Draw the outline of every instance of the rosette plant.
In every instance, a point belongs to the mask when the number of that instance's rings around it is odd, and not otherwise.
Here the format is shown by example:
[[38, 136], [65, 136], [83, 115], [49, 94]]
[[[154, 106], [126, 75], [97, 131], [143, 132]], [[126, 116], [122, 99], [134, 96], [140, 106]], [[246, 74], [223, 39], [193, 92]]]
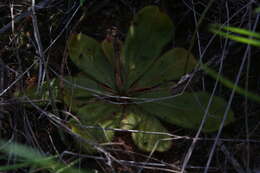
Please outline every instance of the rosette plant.
[[[192, 54], [183, 48], [173, 48], [164, 52], [166, 44], [170, 42], [173, 36], [174, 27], [170, 18], [155, 6], [148, 6], [139, 11], [134, 18], [126, 37], [124, 43], [116, 38], [110, 39], [106, 39], [100, 43], [94, 39], [84, 34], [72, 34], [68, 42], [68, 46], [69, 56], [71, 60], [82, 72], [78, 75], [65, 78], [70, 85], [65, 85], [65, 94], [64, 101], [79, 118], [81, 125], [99, 126], [101, 128], [83, 128], [79, 126], [75, 122], [71, 122], [71, 127], [74, 132], [89, 140], [93, 140], [99, 143], [109, 142], [113, 139], [114, 131], [108, 128], [134, 129], [141, 131], [137, 133], [132, 133], [132, 138], [135, 144], [141, 149], [145, 151], [150, 151], [154, 149], [160, 152], [166, 151], [171, 147], [172, 141], [168, 140], [163, 140], [168, 137], [161, 134], [149, 133], [143, 133], [147, 131], [167, 133], [167, 129], [162, 124], [162, 122], [179, 126], [184, 128], [197, 129], [200, 125], [210, 98], [210, 94], [203, 92], [185, 92], [175, 97], [166, 99], [171, 95], [170, 89], [171, 81], [180, 79], [184, 75], [192, 71], [196, 64], [196, 60]], [[207, 119], [204, 125], [203, 132], [212, 132], [218, 129], [225, 111], [226, 101], [219, 97], [214, 97], [208, 112]], [[232, 111], [229, 111], [225, 124], [231, 123], [234, 119]], [[83, 145], [87, 150], [91, 150], [91, 146]]]

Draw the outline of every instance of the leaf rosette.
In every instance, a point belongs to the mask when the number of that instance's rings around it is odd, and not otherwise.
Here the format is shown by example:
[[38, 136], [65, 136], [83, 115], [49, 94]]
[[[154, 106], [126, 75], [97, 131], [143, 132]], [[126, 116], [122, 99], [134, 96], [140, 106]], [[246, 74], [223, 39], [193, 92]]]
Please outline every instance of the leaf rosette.
[[[162, 124], [164, 122], [191, 129], [198, 129], [204, 116], [208, 116], [203, 127], [203, 132], [214, 132], [219, 128], [224, 114], [227, 103], [223, 98], [217, 97], [213, 97], [207, 113], [205, 111], [210, 100], [210, 94], [203, 92], [195, 92], [189, 93], [185, 92], [181, 95], [166, 99], [165, 98], [171, 95], [169, 87], [169, 83], [173, 80], [178, 80], [184, 75], [191, 72], [195, 68], [197, 61], [191, 52], [183, 48], [173, 48], [165, 52], [165, 47], [172, 39], [174, 31], [174, 27], [171, 19], [156, 6], [148, 6], [139, 11], [133, 20], [128, 32], [124, 44], [116, 38], [110, 39], [106, 39], [100, 43], [94, 39], [84, 34], [72, 34], [68, 43], [69, 56], [72, 61], [82, 72], [80, 75], [66, 78], [67, 81], [72, 84], [70, 87], [66, 85], [66, 90], [64, 100], [67, 105], [71, 106], [72, 110], [77, 114], [83, 125], [97, 125], [104, 128], [120, 128], [128, 130], [132, 129], [141, 131], [138, 133], [132, 133], [132, 138], [135, 144], [141, 149], [145, 151], [151, 151], [153, 150], [161, 152], [168, 150], [172, 146], [172, 141], [166, 139], [168, 131]], [[110, 142], [113, 138], [114, 134], [111, 130], [106, 133], [101, 132], [97, 130], [87, 130], [79, 128], [72, 124], [72, 128], [74, 132], [89, 140], [93, 140], [100, 143], [105, 142]], [[234, 121], [234, 116], [231, 110], [228, 113], [225, 125]], [[161, 133], [149, 133], [149, 131], [156, 132]]]
[[[73, 106], [78, 115], [86, 123], [99, 123], [111, 121], [114, 127], [130, 130], [131, 129], [139, 130], [141, 133], [133, 133], [132, 138], [135, 144], [141, 149], [145, 151], [151, 151], [154, 149], [161, 152], [168, 150], [171, 146], [171, 141], [165, 140], [168, 136], [162, 135], [168, 133], [167, 129], [163, 126], [161, 122], [165, 122], [177, 125], [181, 127], [193, 129], [198, 129], [204, 116], [207, 116], [203, 131], [206, 132], [212, 132], [218, 129], [223, 117], [226, 105], [225, 100], [219, 97], [213, 97], [211, 104], [207, 112], [205, 112], [211, 96], [205, 92], [184, 93], [171, 99], [160, 99], [171, 95], [170, 91], [167, 87], [170, 81], [179, 79], [184, 75], [192, 71], [197, 63], [195, 58], [192, 53], [183, 48], [172, 48], [164, 53], [163, 50], [172, 38], [174, 29], [171, 19], [156, 6], [148, 6], [138, 12], [134, 18], [126, 37], [124, 44], [115, 38], [111, 40], [106, 39], [100, 44], [95, 40], [83, 34], [72, 35], [69, 41], [69, 54], [72, 61], [84, 72], [84, 76], [76, 77], [74, 81], [78, 85], [90, 88], [98, 93], [98, 97], [91, 97], [96, 103], [87, 103], [80, 106], [82, 107]], [[78, 103], [78, 95], [83, 96], [87, 94], [81, 94], [75, 88], [75, 94], [70, 96], [74, 103]], [[225, 124], [235, 121], [232, 111], [229, 111]], [[148, 101], [138, 105], [132, 97], [142, 100], [145, 97]], [[160, 132], [159, 134], [145, 133], [149, 131]], [[112, 139], [113, 134], [109, 136]], [[148, 99], [155, 99], [151, 101]]]

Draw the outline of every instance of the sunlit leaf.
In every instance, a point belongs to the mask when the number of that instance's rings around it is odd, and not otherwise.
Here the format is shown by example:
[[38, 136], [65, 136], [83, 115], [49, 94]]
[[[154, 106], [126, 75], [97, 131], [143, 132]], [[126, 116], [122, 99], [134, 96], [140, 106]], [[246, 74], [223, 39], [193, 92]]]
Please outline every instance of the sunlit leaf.
[[138, 83], [137, 87], [149, 87], [171, 80], [180, 78], [183, 75], [193, 70], [196, 65], [196, 61], [193, 55], [183, 48], [174, 48], [167, 52], [159, 58], [156, 62], [152, 67], [152, 68], [147, 71]]
[[[221, 27], [218, 25], [210, 25], [212, 26], [208, 29], [212, 32], [219, 35], [232, 40], [243, 43], [255, 46], [260, 47], [260, 34], [247, 30], [239, 28], [231, 27]], [[236, 34], [246, 35], [248, 37], [242, 36], [240, 36]], [[234, 32], [236, 33], [230, 33], [227, 31]], [[250, 38], [251, 37], [253, 38]]]
[[70, 37], [68, 48], [69, 48], [69, 54], [71, 59], [77, 66], [79, 68], [87, 74], [96, 80], [101, 82], [111, 87], [114, 87], [113, 84], [114, 79], [112, 66], [111, 65], [108, 60], [105, 56], [100, 44], [97, 41], [90, 37], [86, 35], [82, 34], [75, 34]]
[[128, 76], [126, 86], [127, 88], [137, 79], [143, 74], [156, 58], [160, 55], [163, 48], [172, 38], [173, 32], [173, 25], [170, 18], [159, 10], [159, 8], [155, 6], [148, 6], [138, 12], [133, 21], [128, 32], [123, 52], [124, 59], [125, 57], [126, 71], [128, 72]]
[[[148, 103], [140, 104], [140, 106], [143, 110], [148, 112], [154, 115], [164, 121], [170, 123], [178, 125], [182, 127], [187, 128], [197, 129], [200, 125], [205, 111], [210, 98], [210, 94], [203, 92], [195, 92], [193, 93], [185, 93], [179, 96], [169, 99]], [[208, 112], [208, 117], [203, 129], [204, 132], [210, 132], [218, 130], [224, 114], [227, 103], [224, 99], [220, 98], [221, 97], [214, 96], [212, 103]], [[225, 124], [226, 125], [234, 121], [234, 116], [232, 112], [233, 111], [229, 111]], [[161, 96], [165, 98], [165, 92], [162, 92]], [[161, 94], [157, 93], [157, 96]]]
[[260, 33], [255, 32], [245, 29], [236, 27], [228, 26], [222, 26], [217, 24], [213, 24], [209, 26], [211, 27], [209, 28], [214, 28], [216, 29], [228, 31], [239, 34], [243, 35], [248, 36], [254, 37], [259, 39], [260, 37]]
[[127, 114], [121, 122], [121, 126], [120, 127], [121, 129], [130, 130], [134, 129], [141, 121], [142, 120], [139, 114], [138, 116], [136, 113], [131, 113]]
[[[168, 137], [167, 136], [162, 134], [152, 134], [139, 132], [137, 133], [132, 133], [132, 137], [135, 144], [141, 149], [148, 152], [152, 151], [155, 147], [155, 151], [163, 152], [168, 150], [171, 147], [172, 143], [170, 140], [162, 140]], [[159, 121], [152, 116], [148, 114], [148, 115], [143, 114], [139, 116], [141, 116], [142, 120], [138, 125], [136, 128], [138, 130], [148, 132], [168, 133], [168, 131], [163, 127]]]

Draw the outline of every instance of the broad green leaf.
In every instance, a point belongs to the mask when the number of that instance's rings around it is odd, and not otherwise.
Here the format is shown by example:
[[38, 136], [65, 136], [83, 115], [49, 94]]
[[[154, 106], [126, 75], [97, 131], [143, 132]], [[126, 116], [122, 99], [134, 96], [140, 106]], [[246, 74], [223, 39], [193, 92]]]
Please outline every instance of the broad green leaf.
[[112, 63], [112, 67], [113, 65], [114, 67], [116, 62], [115, 57], [116, 59], [115, 55], [115, 51], [119, 51], [118, 54], [121, 55], [122, 53], [122, 49], [121, 51], [123, 43], [119, 40], [115, 40], [119, 50], [114, 49], [113, 40], [106, 39], [102, 41], [101, 46], [104, 52], [104, 53], [108, 59], [111, 65]]
[[[97, 143], [102, 143], [111, 141], [114, 135], [114, 131], [113, 130], [109, 130], [101, 129], [104, 128], [118, 128], [120, 123], [118, 114], [116, 114], [120, 111], [120, 107], [116, 105], [108, 104], [104, 102], [98, 101], [100, 102], [86, 104], [86, 105], [78, 109], [76, 113], [83, 125], [88, 126], [97, 126], [101, 128], [99, 128], [84, 128], [77, 126], [73, 123], [70, 124], [72, 131], [78, 134], [87, 140], [90, 140]], [[90, 145], [85, 143], [82, 145], [87, 152], [95, 152], [94, 148]]]
[[148, 6], [139, 11], [135, 17], [130, 28], [128, 32], [123, 51], [123, 56], [125, 59], [126, 71], [127, 73], [126, 88], [129, 88], [134, 81], [140, 77], [160, 54], [164, 46], [172, 39], [173, 31], [173, 25], [170, 18], [165, 14], [160, 11], [158, 7], [154, 6]]
[[114, 65], [115, 60], [114, 62], [114, 60], [115, 54], [112, 41], [107, 40], [105, 39], [101, 44], [102, 48], [104, 52], [104, 53], [108, 59], [111, 64]]
[[93, 94], [99, 94], [97, 95], [107, 94], [106, 90], [99, 84], [92, 80], [88, 78], [84, 75], [80, 74], [81, 75], [73, 76], [68, 76], [63, 79], [65, 79], [64, 84], [64, 97], [63, 99], [65, 103], [71, 107], [74, 111], [79, 109], [81, 107], [88, 103], [88, 102], [92, 97], [93, 99]]
[[136, 93], [135, 92], [134, 97], [137, 97], [145, 99], [146, 98], [148, 102], [152, 102], [153, 99], [157, 100], [162, 97], [167, 97], [171, 95], [170, 86], [168, 85], [172, 85], [170, 83], [164, 86], [157, 87], [151, 90], [143, 91], [145, 92]]
[[179, 78], [183, 75], [192, 71], [196, 65], [196, 60], [193, 55], [183, 48], [174, 48], [167, 52], [158, 59], [155, 63], [144, 75], [138, 83], [138, 87], [150, 87], [160, 83]]
[[135, 128], [141, 121], [141, 117], [135, 113], [130, 113], [128, 114], [122, 119], [120, 128], [123, 129], [127, 130], [131, 130]]
[[[162, 134], [152, 134], [139, 132], [137, 133], [132, 133], [132, 137], [135, 144], [141, 149], [148, 152], [152, 151], [156, 145], [156, 147], [155, 150], [161, 152], [167, 151], [171, 147], [172, 143], [170, 140], [162, 140], [168, 137], [167, 136]], [[153, 132], [168, 133], [168, 131], [162, 126], [160, 122], [151, 115], [147, 114], [141, 114], [142, 120], [138, 125], [136, 129], [142, 131], [149, 132]]]
[[119, 118], [118, 120], [119, 117], [115, 117], [113, 120], [113, 118], [110, 120], [106, 120], [98, 123], [98, 125], [99, 125], [104, 129], [102, 129], [104, 136], [107, 141], [112, 141], [113, 137], [114, 137], [115, 131], [111, 129], [115, 128], [119, 128], [119, 124], [118, 122]]
[[[201, 92], [197, 92], [193, 93], [185, 93], [179, 96], [169, 99], [158, 101], [158, 100], [154, 102], [141, 104], [139, 105], [143, 110], [152, 114], [156, 116], [165, 122], [175, 124], [185, 128], [197, 129], [200, 125], [210, 97], [209, 93]], [[214, 96], [212, 103], [208, 112], [208, 117], [203, 129], [204, 132], [212, 132], [218, 130], [224, 114], [227, 103], [224, 99], [220, 98], [221, 97]], [[225, 124], [226, 125], [234, 121], [234, 116], [232, 111], [230, 110], [226, 119]], [[165, 92], [162, 92], [161, 96], [165, 98]], [[160, 92], [155, 95], [160, 95]]]
[[[104, 128], [115, 128], [117, 127], [115, 123], [114, 122], [116, 121], [111, 121], [105, 121], [101, 123], [95, 124], [89, 124], [89, 125], [98, 127], [96, 128], [88, 128], [87, 125], [85, 124], [83, 125], [86, 125], [86, 127], [80, 126], [75, 123], [72, 122], [68, 125], [70, 125], [72, 131], [88, 141], [89, 141], [92, 143], [96, 143], [100, 144], [104, 143], [109, 142], [113, 139], [114, 135], [114, 131], [112, 130], [107, 130]], [[96, 152], [95, 148], [91, 145], [86, 143], [83, 143], [79, 141], [77, 141], [77, 144], [85, 150], [86, 152], [91, 153]]]
[[114, 87], [113, 78], [114, 76], [112, 67], [108, 60], [105, 56], [100, 44], [94, 39], [83, 34], [76, 34], [72, 35], [69, 41], [68, 50], [69, 48], [69, 54], [71, 59], [77, 66], [79, 68], [94, 79], [107, 85], [111, 87]]
[[117, 113], [120, 112], [120, 107], [117, 105], [109, 104], [105, 102], [99, 101], [95, 102], [97, 103], [89, 103], [85, 105], [78, 109], [77, 114], [81, 120], [82, 120], [83, 124], [87, 124], [103, 122], [103, 121], [112, 119], [115, 121], [116, 121]]

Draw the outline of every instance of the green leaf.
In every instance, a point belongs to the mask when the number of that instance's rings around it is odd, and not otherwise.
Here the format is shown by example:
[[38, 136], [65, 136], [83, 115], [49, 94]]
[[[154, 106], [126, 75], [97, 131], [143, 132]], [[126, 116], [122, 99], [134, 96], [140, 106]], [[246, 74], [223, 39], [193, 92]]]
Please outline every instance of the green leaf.
[[130, 113], [128, 114], [127, 114], [121, 122], [121, 126], [120, 127], [121, 129], [130, 130], [134, 129], [141, 121], [142, 120], [140, 116], [139, 116], [135, 113]]
[[[88, 140], [92, 141], [96, 143], [101, 143], [108, 142], [112, 140], [114, 135], [114, 131], [113, 130], [109, 130], [101, 129], [104, 128], [118, 128], [120, 123], [119, 119], [118, 112], [120, 112], [120, 107], [116, 105], [110, 104], [103, 102], [99, 101], [95, 103], [90, 103], [83, 106], [76, 111], [77, 115], [84, 126], [96, 126], [101, 127], [99, 128], [83, 128], [78, 126], [74, 123], [70, 124], [72, 131], [78, 134], [82, 137]], [[81, 145], [87, 152], [95, 152], [95, 150], [92, 145], [86, 144], [85, 143]]]
[[[169, 150], [172, 144], [173, 143], [169, 140], [162, 140], [168, 137], [162, 134], [152, 134], [139, 132], [137, 133], [132, 133], [132, 137], [135, 144], [141, 149], [148, 152], [152, 151], [156, 145], [155, 151], [163, 152]], [[168, 131], [162, 126], [160, 122], [151, 115], [147, 114], [143, 114], [139, 116], [141, 116], [142, 120], [138, 125], [136, 129], [141, 131], [152, 132], [168, 133]]]
[[[235, 27], [227, 27], [218, 25], [214, 24], [216, 25], [210, 25], [209, 31], [210, 31], [215, 34], [217, 34], [223, 37], [239, 42], [247, 44], [258, 47], [260, 47], [260, 42], [259, 37], [260, 39], [260, 34], [252, 31], [239, 28]], [[230, 33], [230, 32], [234, 32], [235, 33]], [[241, 36], [239, 35], [236, 34], [241, 34]], [[243, 36], [244, 35], [246, 36]]]
[[[165, 122], [175, 124], [185, 128], [199, 129], [198, 128], [200, 125], [205, 111], [210, 98], [210, 94], [203, 92], [197, 92], [193, 93], [183, 93], [182, 95], [169, 99], [148, 103], [140, 104], [140, 106], [143, 110], [152, 114], [156, 116]], [[220, 98], [221, 97], [214, 96], [212, 103], [208, 112], [208, 117], [203, 129], [204, 132], [212, 132], [218, 130], [224, 114], [227, 103], [224, 99]], [[230, 110], [226, 119], [225, 124], [226, 125], [234, 121], [234, 116], [232, 111]], [[166, 97], [165, 92], [162, 92], [161, 97]], [[160, 92], [153, 95], [160, 95]]]
[[237, 27], [228, 26], [224, 26], [217, 24], [211, 24], [209, 28], [210, 29], [216, 29], [223, 30], [228, 32], [228, 31], [232, 32], [236, 34], [244, 35], [250, 37], [252, 37], [256, 39], [260, 39], [260, 33], [255, 32], [245, 29]]
[[93, 94], [99, 94], [97, 95], [107, 94], [106, 90], [99, 84], [92, 80], [88, 78], [84, 75], [80, 74], [81, 75], [73, 76], [68, 76], [63, 79], [65, 79], [64, 84], [64, 97], [63, 99], [65, 103], [66, 104], [70, 106], [71, 106], [72, 110], [77, 110], [81, 107], [87, 104], [90, 99], [93, 98]]
[[112, 119], [116, 121], [117, 113], [120, 112], [120, 107], [117, 105], [110, 104], [103, 102], [99, 101], [95, 103], [90, 103], [85, 105], [78, 109], [77, 114], [80, 118], [82, 120], [83, 124], [96, 123], [103, 122], [103, 121]]
[[144, 98], [148, 99], [148, 102], [152, 102], [153, 99], [157, 100], [161, 97], [167, 97], [171, 95], [170, 87], [169, 85], [171, 84], [167, 84], [167, 85], [162, 86], [154, 88], [155, 89], [144, 91], [145, 92], [135, 93], [134, 97]]
[[94, 39], [83, 34], [75, 34], [70, 37], [70, 38], [68, 47], [71, 60], [77, 65], [77, 67], [83, 71], [94, 79], [111, 87], [114, 87], [114, 79], [113, 70], [111, 65], [106, 57], [103, 52], [100, 44]]
[[247, 90], [239, 86], [234, 84], [234, 83], [227, 78], [223, 76], [218, 76], [218, 73], [214, 71], [214, 70], [210, 68], [206, 65], [204, 64], [200, 64], [202, 68], [207, 74], [215, 79], [219, 78], [219, 82], [224, 86], [228, 88], [233, 90], [233, 88], [235, 92], [243, 96], [250, 98], [250, 99], [259, 103], [260, 103], [260, 95]]
[[[123, 54], [122, 53], [122, 49], [123, 43], [119, 40], [114, 40], [116, 43], [118, 47], [117, 49], [114, 49], [113, 40], [106, 39], [102, 41], [101, 46], [104, 52], [104, 53], [108, 59], [110, 63], [115, 69], [116, 58], [115, 51], [119, 51], [119, 55]], [[120, 50], [117, 50], [118, 49]]]
[[160, 83], [179, 78], [183, 75], [192, 71], [196, 65], [196, 60], [193, 55], [183, 48], [174, 48], [167, 52], [158, 59], [155, 63], [144, 75], [138, 83], [138, 87], [150, 87]]
[[0, 140], [0, 145], [2, 146], [6, 146], [1, 148], [1, 159], [5, 157], [8, 158], [8, 156], [16, 157], [17, 161], [17, 164], [13, 164], [1, 165], [0, 167], [0, 171], [3, 172], [20, 172], [21, 168], [26, 168], [26, 169], [30, 168], [29, 172], [33, 172], [37, 170], [41, 170], [41, 172], [70, 173], [94, 173], [94, 169], [93, 171], [88, 169], [86, 170], [75, 168], [72, 166], [80, 160], [78, 159], [74, 160], [70, 160], [72, 161], [66, 163], [66, 165], [57, 161], [57, 155], [54, 155], [46, 156], [36, 149], [29, 146], [24, 145], [8, 141], [6, 141]]
[[104, 53], [108, 59], [111, 64], [114, 65], [115, 60], [114, 59], [115, 55], [115, 51], [114, 50], [112, 41], [110, 41], [106, 39], [101, 43], [102, 48], [104, 52]]
[[[100, 144], [104, 143], [109, 142], [113, 139], [114, 135], [114, 131], [112, 130], [105, 130], [105, 128], [115, 128], [117, 127], [115, 123], [114, 122], [116, 121], [111, 121], [111, 120], [109, 121], [105, 121], [101, 123], [95, 124], [88, 124], [91, 126], [95, 126], [98, 128], [91, 128], [80, 126], [75, 123], [72, 122], [69, 124], [72, 131], [88, 141], [89, 141], [92, 143], [96, 143]], [[79, 141], [77, 141], [77, 143], [79, 147], [83, 147], [84, 151], [89, 152], [87, 153], [92, 153], [96, 152], [95, 148], [91, 145], [86, 143], [83, 143]], [[84, 125], [88, 126], [85, 124], [84, 124]]]
[[123, 51], [123, 56], [125, 59], [126, 71], [128, 76], [126, 82], [126, 87], [129, 88], [133, 82], [141, 76], [158, 56], [160, 55], [163, 48], [172, 38], [173, 32], [173, 25], [170, 18], [165, 14], [161, 12], [157, 6], [148, 6], [139, 11], [137, 15], [135, 16], [132, 24], [128, 32]]

